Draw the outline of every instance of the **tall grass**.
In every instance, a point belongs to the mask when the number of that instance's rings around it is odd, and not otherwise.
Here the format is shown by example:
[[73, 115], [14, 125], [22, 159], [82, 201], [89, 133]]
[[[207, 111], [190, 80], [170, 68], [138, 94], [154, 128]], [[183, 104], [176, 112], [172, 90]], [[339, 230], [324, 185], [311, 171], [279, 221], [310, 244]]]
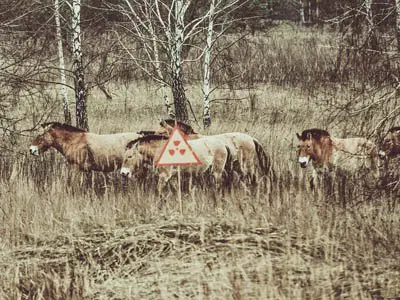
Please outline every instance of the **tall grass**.
[[[252, 188], [240, 183], [215, 197], [212, 188], [198, 185], [183, 195], [184, 215], [179, 215], [179, 204], [174, 194], [163, 200], [153, 191], [151, 180], [144, 187], [133, 180], [124, 183], [118, 173], [106, 175], [94, 174], [89, 178], [70, 166], [56, 153], [47, 153], [39, 158], [23, 155], [2, 157], [0, 173], [0, 233], [0, 297], [6, 299], [156, 299], [187, 298], [218, 299], [330, 299], [335, 298], [368, 299], [394, 298], [400, 295], [400, 267], [398, 259], [400, 240], [400, 227], [398, 195], [377, 189], [363, 191], [357, 181], [346, 187], [352, 191], [341, 195], [335, 186], [329, 195], [324, 186], [312, 192], [308, 184], [308, 174], [296, 165], [296, 133], [308, 127], [323, 127], [339, 133], [343, 122], [334, 128], [327, 128], [324, 115], [298, 90], [264, 86], [257, 91], [256, 111], [250, 113], [247, 102], [231, 102], [214, 106], [214, 122], [207, 134], [231, 131], [246, 132], [258, 138], [272, 159], [279, 178], [273, 189], [261, 184]], [[163, 108], [153, 87], [136, 84], [126, 89], [116, 85], [113, 90], [116, 96], [112, 105], [99, 99], [91, 103], [89, 115], [91, 131], [105, 133], [154, 128], [163, 116]], [[187, 90], [192, 99], [201, 99], [200, 89], [194, 86]], [[25, 151], [30, 143], [28, 139], [20, 141], [19, 152]], [[225, 91], [221, 89], [216, 96], [223, 98]]]

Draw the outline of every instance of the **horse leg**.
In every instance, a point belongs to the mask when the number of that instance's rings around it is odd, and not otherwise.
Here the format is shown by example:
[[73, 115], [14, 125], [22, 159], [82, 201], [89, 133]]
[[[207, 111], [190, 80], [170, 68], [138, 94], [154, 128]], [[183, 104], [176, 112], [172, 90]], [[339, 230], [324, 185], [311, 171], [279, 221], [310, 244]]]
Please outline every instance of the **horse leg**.
[[311, 179], [310, 178], [309, 182], [310, 185], [311, 191], [315, 191], [317, 187], [318, 183], [318, 175], [316, 170], [314, 168], [312, 172]]
[[163, 172], [159, 174], [159, 176], [157, 184], [157, 192], [161, 200], [165, 200], [165, 198], [163, 196], [163, 191], [168, 181], [168, 175], [165, 173]]

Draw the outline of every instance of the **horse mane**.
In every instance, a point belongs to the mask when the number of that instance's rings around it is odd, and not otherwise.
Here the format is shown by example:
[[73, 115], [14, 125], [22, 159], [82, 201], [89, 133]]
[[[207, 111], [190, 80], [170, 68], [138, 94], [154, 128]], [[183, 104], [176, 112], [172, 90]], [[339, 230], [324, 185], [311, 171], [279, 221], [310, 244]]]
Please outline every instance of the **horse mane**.
[[143, 136], [131, 141], [126, 145], [126, 149], [131, 149], [135, 144], [148, 142], [155, 141], [163, 140], [167, 140], [170, 138], [168, 137], [163, 135], [153, 134], [149, 134], [144, 136]]
[[137, 134], [144, 135], [144, 136], [149, 135], [154, 135], [157, 133], [153, 130], [141, 130], [137, 132]]
[[59, 129], [63, 129], [72, 132], [87, 132], [86, 130], [75, 127], [64, 123], [54, 122], [46, 122], [48, 123], [44, 123], [41, 125], [44, 129], [45, 128], [49, 126], [52, 128]]
[[387, 131], [390, 133], [393, 133], [397, 131], [400, 131], [400, 126], [396, 126], [391, 128]]
[[316, 128], [310, 128], [312, 129], [307, 129], [303, 131], [300, 137], [301, 140], [307, 140], [310, 134], [314, 139], [315, 139], [319, 141], [322, 137], [330, 137], [330, 134], [325, 130], [320, 129]]
[[189, 125], [183, 122], [174, 120], [175, 119], [166, 119], [162, 121], [161, 120], [160, 124], [162, 127], [164, 122], [173, 128], [176, 124], [185, 134], [189, 135], [190, 134], [197, 134], [197, 132]]

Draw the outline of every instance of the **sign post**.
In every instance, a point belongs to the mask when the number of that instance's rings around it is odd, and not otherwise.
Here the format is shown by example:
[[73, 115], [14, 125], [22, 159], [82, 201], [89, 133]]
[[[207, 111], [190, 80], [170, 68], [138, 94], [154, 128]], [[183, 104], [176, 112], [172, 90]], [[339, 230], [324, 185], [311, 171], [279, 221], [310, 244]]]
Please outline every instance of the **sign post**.
[[178, 199], [180, 207], [180, 213], [183, 214], [183, 210], [181, 190], [181, 166], [194, 166], [203, 164], [200, 160], [187, 141], [187, 136], [177, 127], [175, 127], [170, 137], [162, 149], [159, 158], [155, 162], [156, 167], [169, 167], [177, 166], [178, 186]]

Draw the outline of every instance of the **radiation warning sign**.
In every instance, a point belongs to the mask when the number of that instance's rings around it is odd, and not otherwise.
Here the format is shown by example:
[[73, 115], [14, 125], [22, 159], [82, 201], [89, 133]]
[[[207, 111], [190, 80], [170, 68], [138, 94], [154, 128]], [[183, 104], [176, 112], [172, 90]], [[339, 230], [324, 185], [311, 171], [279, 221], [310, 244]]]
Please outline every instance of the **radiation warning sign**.
[[184, 166], [193, 165], [203, 165], [196, 154], [192, 149], [188, 143], [183, 133], [177, 128], [175, 128], [167, 142], [162, 149], [161, 153], [158, 159], [155, 163], [155, 167], [164, 166], [179, 166], [186, 165]]

